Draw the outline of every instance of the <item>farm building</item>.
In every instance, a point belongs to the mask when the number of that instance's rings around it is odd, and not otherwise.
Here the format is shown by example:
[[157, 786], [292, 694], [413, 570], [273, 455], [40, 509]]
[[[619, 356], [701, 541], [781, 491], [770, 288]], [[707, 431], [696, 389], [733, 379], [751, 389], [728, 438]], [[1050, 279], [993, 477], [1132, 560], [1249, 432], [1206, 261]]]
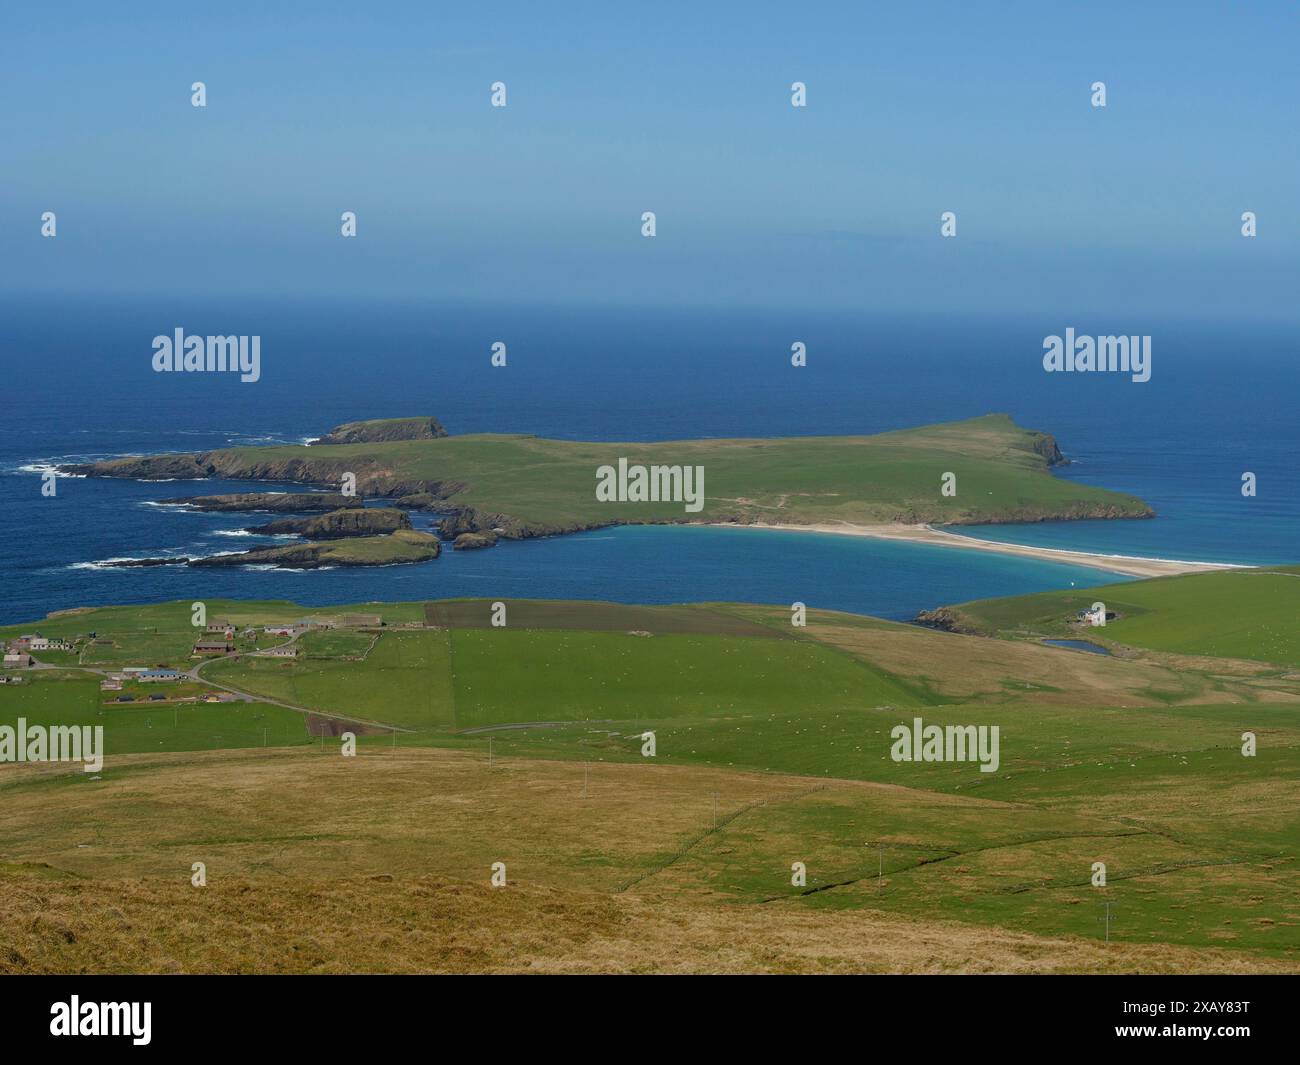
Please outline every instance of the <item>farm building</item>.
[[194, 656], [211, 655], [221, 655], [233, 651], [233, 642], [229, 639], [205, 638], [195, 642], [192, 653]]
[[175, 681], [180, 679], [184, 675], [177, 670], [167, 669], [156, 669], [143, 671], [139, 676], [140, 682], [152, 682]]
[[34, 659], [26, 651], [9, 651], [4, 654], [4, 666], [9, 667], [28, 668], [34, 664]]
[[294, 658], [299, 657], [299, 647], [288, 645], [273, 647], [260, 652], [260, 654], [271, 657]]

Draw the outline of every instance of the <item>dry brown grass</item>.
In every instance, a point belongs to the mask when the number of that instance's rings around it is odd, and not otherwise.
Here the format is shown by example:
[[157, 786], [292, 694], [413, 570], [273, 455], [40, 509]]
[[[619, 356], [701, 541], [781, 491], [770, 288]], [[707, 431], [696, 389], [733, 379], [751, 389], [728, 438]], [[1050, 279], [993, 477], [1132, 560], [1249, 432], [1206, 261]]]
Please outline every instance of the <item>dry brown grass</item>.
[[[155, 876], [188, 878], [192, 862], [205, 861], [211, 878], [261, 875], [346, 877], [362, 872], [411, 876], [431, 873], [465, 881], [488, 878], [492, 862], [506, 861], [512, 879], [587, 890], [612, 890], [670, 855], [712, 825], [715, 805], [720, 818], [756, 803], [797, 796], [815, 784], [803, 778], [646, 764], [592, 765], [584, 800], [584, 767], [578, 762], [496, 758], [491, 767], [482, 756], [460, 751], [380, 746], [362, 749], [355, 759], [303, 748], [120, 756], [99, 782], [56, 766], [8, 767], [0, 777], [0, 862], [43, 862], [78, 876], [109, 878]], [[58, 793], [41, 786], [1, 786], [22, 781], [47, 781]]]
[[1219, 950], [1101, 943], [1068, 937], [1041, 937], [946, 922], [920, 922], [868, 912], [804, 912], [752, 907], [715, 906], [512, 885], [498, 889], [430, 876], [328, 880], [235, 877], [197, 890], [181, 880], [71, 880], [12, 873], [0, 875], [0, 972], [11, 973], [495, 973], [522, 972], [595, 973], [979, 973], [1284, 972], [1287, 964]]
[[1150, 698], [1147, 689], [1181, 694], [1176, 701], [1193, 705], [1263, 701], [1297, 702], [1300, 698], [1281, 682], [1262, 683], [1248, 679], [1267, 670], [1258, 663], [1230, 663], [1237, 674], [1229, 678], [1220, 660], [1195, 660], [1194, 668], [1206, 668], [1205, 674], [1189, 672], [1189, 660], [1167, 655], [1144, 655], [1141, 660], [1066, 651], [1030, 643], [936, 632], [916, 628], [847, 626], [820, 617], [806, 630], [811, 638], [864, 658], [894, 674], [928, 682], [939, 696], [958, 699], [986, 696], [999, 702], [1030, 701], [1039, 704], [1157, 706], [1164, 702]]
[[[877, 912], [867, 887], [853, 888], [855, 910], [819, 909], [792, 900], [738, 903], [735, 876], [786, 877], [792, 854], [823, 870], [861, 862], [860, 840], [877, 834], [905, 846], [914, 836], [947, 847], [977, 827], [993, 845], [1043, 833], [1098, 833], [1092, 819], [1010, 803], [875, 784], [663, 765], [593, 764], [585, 800], [581, 763], [484, 758], [461, 751], [366, 748], [355, 760], [299, 749], [126, 756], [100, 780], [52, 766], [9, 767], [0, 777], [0, 972], [1022, 972], [1284, 972], [1295, 963], [1230, 950], [1111, 943]], [[1046, 869], [1060, 863], [1051, 843], [993, 850], [914, 873], [909, 890], [921, 899], [974, 869], [987, 878], [1023, 876], [1028, 855]], [[841, 828], [809, 832], [811, 806], [823, 817], [839, 812]], [[207, 863], [208, 887], [190, 887], [191, 862]], [[507, 862], [508, 886], [488, 887], [494, 861]]]

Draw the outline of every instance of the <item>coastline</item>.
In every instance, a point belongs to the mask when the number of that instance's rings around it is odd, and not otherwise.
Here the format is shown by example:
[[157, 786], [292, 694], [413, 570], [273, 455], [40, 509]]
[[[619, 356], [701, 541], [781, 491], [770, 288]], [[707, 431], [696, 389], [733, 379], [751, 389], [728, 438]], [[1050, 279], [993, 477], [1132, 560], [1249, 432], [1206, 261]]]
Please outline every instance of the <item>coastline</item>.
[[1225, 570], [1252, 568], [1234, 564], [1110, 555], [1063, 549], [1005, 543], [980, 539], [954, 533], [926, 524], [913, 525], [836, 523], [832, 524], [732, 523], [708, 523], [719, 528], [744, 528], [825, 533], [922, 543], [1033, 558], [1045, 561], [1081, 565], [1133, 577], [1154, 577]]

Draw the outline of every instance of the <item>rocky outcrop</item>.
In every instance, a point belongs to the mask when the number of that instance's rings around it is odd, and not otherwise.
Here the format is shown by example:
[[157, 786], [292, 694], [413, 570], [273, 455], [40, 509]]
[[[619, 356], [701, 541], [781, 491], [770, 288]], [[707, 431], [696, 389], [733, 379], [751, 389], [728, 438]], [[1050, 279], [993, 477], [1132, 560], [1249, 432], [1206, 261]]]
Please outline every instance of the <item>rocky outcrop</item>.
[[172, 455], [138, 456], [87, 463], [61, 464], [58, 468], [59, 472], [74, 476], [110, 477], [143, 480], [205, 479], [217, 475], [215, 468], [204, 462], [204, 455]]
[[283, 519], [250, 528], [249, 532], [261, 535], [298, 535], [310, 540], [324, 540], [387, 534], [402, 529], [411, 529], [410, 517], [401, 511], [387, 508], [357, 508], [336, 510], [320, 516]]
[[1060, 450], [1056, 440], [1051, 434], [1039, 431], [1031, 431], [1031, 447], [1034, 452], [1045, 459], [1049, 467], [1068, 464], [1071, 462]]
[[485, 518], [474, 508], [466, 507], [456, 509], [445, 518], [438, 522], [438, 532], [441, 537], [448, 540], [454, 540], [462, 534], [482, 531], [491, 527], [485, 524]]
[[191, 565], [204, 568], [255, 565], [268, 565], [293, 569], [316, 569], [324, 567], [351, 567], [382, 566], [430, 561], [438, 557], [441, 549], [438, 539], [431, 534], [407, 530], [401, 530], [388, 536], [378, 536], [353, 540], [332, 541], [256, 549], [245, 552], [189, 560]]
[[324, 564], [321, 558], [324, 548], [320, 545], [305, 544], [273, 548], [257, 549], [239, 553], [218, 555], [190, 560], [190, 565], [203, 568], [236, 567], [246, 565], [273, 565], [283, 568], [308, 569], [318, 568]]
[[266, 511], [280, 513], [295, 513], [331, 511], [356, 505], [357, 499], [338, 493], [239, 493], [235, 494], [173, 498], [157, 501], [164, 504], [188, 506], [201, 511], [221, 512]]
[[137, 559], [124, 559], [105, 561], [96, 564], [105, 567], [120, 568], [151, 567], [173, 565], [185, 565], [191, 562], [190, 558], [183, 556], [170, 557], [147, 558]]
[[448, 435], [445, 429], [437, 419], [432, 417], [369, 420], [348, 423], [335, 427], [329, 434], [312, 442], [312, 446], [355, 444], [415, 440], [437, 439]]
[[951, 608], [942, 607], [935, 610], [919, 612], [913, 620], [914, 624], [949, 632], [960, 633], [971, 633], [976, 631], [963, 624], [959, 617]]
[[454, 541], [453, 550], [477, 549], [495, 546], [499, 540], [497, 534], [490, 532], [467, 532], [459, 534]]
[[389, 497], [394, 506], [412, 510], [440, 510], [441, 497], [429, 492], [416, 492], [393, 497]]
[[[425, 509], [437, 509], [429, 503], [444, 500], [467, 487], [463, 481], [410, 480], [394, 478], [390, 464], [378, 457], [342, 453], [330, 448], [313, 451], [306, 447], [299, 449], [303, 457], [264, 454], [262, 449], [235, 449], [191, 455], [169, 455], [121, 458], [81, 464], [63, 464], [57, 470], [68, 475], [146, 480], [204, 479], [219, 477], [231, 480], [284, 482], [323, 486], [340, 486], [348, 473], [356, 478], [356, 496], [346, 497], [335, 491], [333, 504], [320, 510], [356, 505], [359, 499], [420, 496]], [[168, 503], [189, 502], [195, 499], [223, 499], [219, 496], [171, 498]], [[213, 509], [270, 509], [266, 507], [227, 506]], [[291, 493], [296, 499], [326, 493]], [[247, 493], [241, 495], [269, 497], [273, 493]]]

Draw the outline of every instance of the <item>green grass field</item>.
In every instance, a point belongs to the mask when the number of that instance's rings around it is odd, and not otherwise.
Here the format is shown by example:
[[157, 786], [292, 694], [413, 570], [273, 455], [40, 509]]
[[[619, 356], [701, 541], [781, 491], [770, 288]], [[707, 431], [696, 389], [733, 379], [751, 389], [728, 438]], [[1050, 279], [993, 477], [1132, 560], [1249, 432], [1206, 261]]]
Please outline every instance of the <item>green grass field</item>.
[[[115, 705], [102, 702], [98, 682], [92, 679], [47, 679], [38, 676], [21, 685], [0, 687], [0, 725], [14, 727], [21, 716], [30, 725], [102, 726], [106, 756], [123, 754], [226, 749], [271, 746], [295, 746], [310, 742], [302, 714], [280, 707], [258, 703], [129, 704]], [[165, 685], [140, 685], [152, 693]]]
[[1070, 634], [1070, 621], [1078, 610], [1090, 609], [1094, 602], [1104, 602], [1108, 611], [1121, 615], [1103, 627], [1085, 629], [1085, 638], [1180, 654], [1251, 660], [1293, 667], [1300, 666], [1300, 577], [1295, 566], [1176, 576], [1066, 592], [1055, 592], [967, 603], [951, 608], [967, 627], [986, 633], [1019, 636]]

